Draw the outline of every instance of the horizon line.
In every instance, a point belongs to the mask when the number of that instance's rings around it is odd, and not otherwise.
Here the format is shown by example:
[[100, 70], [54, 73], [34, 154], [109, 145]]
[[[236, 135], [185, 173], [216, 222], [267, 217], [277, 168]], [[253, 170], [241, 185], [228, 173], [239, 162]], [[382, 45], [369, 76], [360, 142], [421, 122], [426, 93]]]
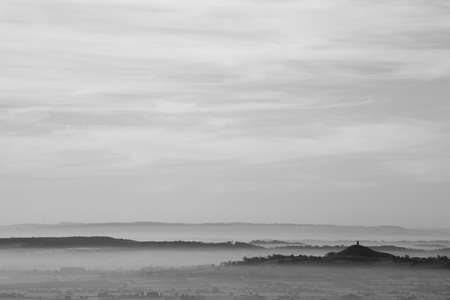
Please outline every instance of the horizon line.
[[87, 225], [128, 225], [149, 224], [172, 225], [184, 225], [188, 226], [193, 225], [256, 225], [291, 226], [310, 226], [333, 227], [351, 227], [374, 228], [396, 228], [405, 230], [418, 229], [429, 229], [446, 230], [450, 229], [450, 228], [438, 228], [434, 227], [422, 228], [415, 228], [407, 227], [396, 225], [343, 225], [335, 224], [307, 223], [273, 222], [269, 222], [265, 223], [261, 222], [245, 222], [241, 221], [229, 222], [173, 222], [151, 221], [113, 222], [115, 221], [105, 222], [74, 222], [66, 221], [68, 222], [50, 223], [26, 223], [4, 224], [0, 224], [0, 227], [29, 226], [54, 226]]

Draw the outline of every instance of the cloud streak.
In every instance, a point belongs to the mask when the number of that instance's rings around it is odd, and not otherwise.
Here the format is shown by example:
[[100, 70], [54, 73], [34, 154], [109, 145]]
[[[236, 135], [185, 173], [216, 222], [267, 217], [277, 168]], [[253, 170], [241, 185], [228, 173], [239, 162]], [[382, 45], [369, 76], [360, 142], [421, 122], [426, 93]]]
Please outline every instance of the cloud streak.
[[[224, 200], [229, 196], [253, 199], [251, 193], [261, 195], [270, 190], [284, 199], [303, 199], [311, 195], [329, 202], [334, 191], [343, 199], [356, 199], [356, 193], [370, 189], [374, 196], [393, 191], [386, 199], [394, 199], [403, 184], [430, 194], [442, 190], [449, 177], [449, 95], [450, 5], [445, 0], [385, 1], [335, 0], [310, 1], [196, 0], [177, 1], [111, 0], [54, 1], [50, 0], [5, 0], [0, 3], [0, 172], [11, 183], [1, 185], [8, 196], [25, 200], [30, 195], [17, 189], [22, 185], [38, 191], [40, 184], [46, 192], [37, 193], [39, 199], [57, 197], [51, 193], [52, 180], [67, 180], [60, 188], [65, 191], [71, 186], [90, 186], [79, 196], [98, 193], [110, 196], [104, 184], [110, 180], [133, 182], [133, 189], [124, 188], [131, 198], [153, 192], [144, 179], [153, 180], [155, 192], [177, 203], [181, 190], [187, 189], [188, 202], [200, 195]], [[413, 194], [411, 201], [424, 202]], [[161, 179], [155, 179], [156, 174], [167, 174]], [[252, 168], [251, 176], [241, 172]], [[29, 178], [42, 178], [38, 183]]]
[[110, 126], [99, 126], [80, 128], [65, 127], [45, 135], [37, 135], [25, 137], [18, 135], [1, 137], [3, 146], [1, 157], [8, 158], [3, 161], [4, 170], [17, 169], [24, 171], [42, 167], [55, 171], [61, 168], [65, 171], [95, 168], [103, 168], [105, 164], [124, 167], [133, 167], [151, 164], [159, 165], [201, 161], [218, 161], [248, 164], [273, 163], [292, 160], [355, 155], [403, 156], [426, 153], [429, 146], [445, 141], [447, 128], [440, 125], [411, 120], [387, 120], [386, 122], [369, 124], [352, 124], [330, 127], [325, 124], [312, 129], [313, 133], [299, 133], [295, 136], [287, 135], [268, 134], [264, 132], [248, 132], [241, 127], [227, 129], [228, 123], [209, 131], [205, 123], [194, 126], [175, 126], [171, 128], [167, 126], [141, 128], [131, 127], [125, 128]]

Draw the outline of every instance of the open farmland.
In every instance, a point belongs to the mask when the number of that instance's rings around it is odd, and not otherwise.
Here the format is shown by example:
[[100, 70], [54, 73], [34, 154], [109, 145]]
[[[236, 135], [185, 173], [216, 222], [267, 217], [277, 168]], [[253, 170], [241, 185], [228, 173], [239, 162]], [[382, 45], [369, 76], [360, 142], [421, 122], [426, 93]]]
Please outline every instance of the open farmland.
[[287, 266], [272, 265], [256, 266], [207, 266], [176, 268], [147, 268], [136, 271], [111, 271], [87, 270], [80, 268], [64, 268], [58, 271], [2, 271], [0, 277], [0, 298], [5, 299], [45, 299], [82, 300], [86, 299], [103, 300], [128, 299], [219, 300], [280, 300], [315, 299], [450, 299], [450, 270], [435, 266], [415, 267], [410, 264], [379, 264], [366, 265], [352, 264], [333, 266], [306, 264]]

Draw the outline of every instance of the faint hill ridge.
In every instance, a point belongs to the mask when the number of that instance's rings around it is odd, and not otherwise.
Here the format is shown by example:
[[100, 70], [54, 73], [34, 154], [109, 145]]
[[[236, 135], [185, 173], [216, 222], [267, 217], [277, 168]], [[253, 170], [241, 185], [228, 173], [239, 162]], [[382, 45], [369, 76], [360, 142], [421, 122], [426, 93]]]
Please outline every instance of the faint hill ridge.
[[359, 244], [359, 241], [357, 241], [357, 244], [350, 246], [345, 249], [341, 251], [336, 253], [339, 256], [351, 257], [366, 258], [391, 258], [395, 257], [395, 256], [389, 253], [381, 252], [376, 251], [368, 247], [363, 246]]
[[0, 238], [0, 250], [4, 248], [85, 248], [94, 247], [103, 248], [107, 247], [126, 248], [131, 249], [135, 248], [140, 249], [199, 249], [265, 249], [259, 246], [241, 242], [233, 242], [209, 243], [194, 241], [145, 241], [145, 242], [128, 239], [121, 239], [105, 236], [70, 236], [68, 237], [32, 237]]
[[0, 238], [16, 237], [45, 236], [61, 237], [74, 236], [106, 236], [144, 241], [193, 240], [208, 242], [223, 242], [232, 240], [247, 241], [266, 239], [266, 238], [283, 241], [294, 241], [315, 240], [328, 242], [345, 239], [349, 241], [361, 240], [374, 241], [431, 241], [450, 241], [450, 230], [420, 229], [411, 229], [395, 226], [352, 226], [309, 224], [272, 223], [177, 223], [151, 222], [138, 222], [83, 223], [73, 222], [66, 222], [58, 224], [36, 224], [0, 225]]
[[180, 222], [166, 222], [146, 221], [124, 222], [73, 222], [65, 221], [67, 222], [53, 223], [24, 223], [4, 225], [0, 225], [0, 227], [12, 227], [35, 226], [85, 226], [124, 226], [147, 225], [173, 225], [196, 226], [235, 226], [239, 225], [250, 226], [292, 226], [325, 228], [329, 227], [336, 228], [359, 228], [391, 230], [406, 230], [408, 229], [400, 226], [387, 225], [373, 226], [347, 225], [319, 224], [286, 223], [281, 223], [277, 222], [273, 223], [231, 222], [202, 222], [198, 223]]

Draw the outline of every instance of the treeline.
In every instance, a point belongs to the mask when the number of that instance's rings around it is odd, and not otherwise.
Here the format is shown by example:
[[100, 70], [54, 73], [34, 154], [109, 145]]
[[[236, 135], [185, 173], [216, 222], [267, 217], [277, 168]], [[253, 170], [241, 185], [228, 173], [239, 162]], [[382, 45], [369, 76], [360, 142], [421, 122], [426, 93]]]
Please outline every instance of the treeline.
[[[331, 250], [335, 251], [342, 250], [348, 247], [349, 246], [341, 245], [310, 245], [302, 244], [304, 245], [299, 245], [289, 244], [291, 245], [273, 247], [273, 249], [289, 249], [312, 250]], [[425, 250], [421, 249], [414, 249], [403, 247], [388, 245], [382, 245], [380, 246], [371, 246], [372, 249], [379, 251], [394, 251], [392, 252], [399, 251], [397, 252], [404, 251], [425, 252]], [[446, 249], [441, 249], [444, 250]]]
[[230, 261], [221, 263], [222, 266], [256, 265], [257, 264], [270, 263], [285, 264], [303, 262], [323, 262], [328, 263], [340, 261], [365, 261], [369, 262], [380, 261], [391, 261], [395, 263], [402, 263], [423, 264], [436, 262], [443, 263], [443, 267], [450, 268], [450, 260], [448, 256], [424, 257], [411, 257], [407, 255], [403, 256], [393, 256], [391, 259], [371, 257], [360, 257], [356, 256], [352, 257], [348, 256], [340, 256], [332, 252], [324, 256], [302, 255], [290, 255], [274, 254], [266, 256], [250, 257], [245, 257], [240, 261]]
[[77, 236], [75, 237], [40, 237], [18, 238], [0, 238], [0, 248], [25, 248], [29, 249], [36, 248], [100, 248], [107, 247], [126, 248], [165, 249], [169, 248], [174, 249], [196, 249], [200, 248], [211, 249], [259, 249], [263, 247], [246, 243], [237, 242], [208, 243], [192, 241], [149, 241], [143, 242], [125, 239], [119, 239], [108, 237], [99, 236], [93, 237], [83, 237]]
[[221, 263], [222, 266], [246, 265], [251, 265], [265, 263], [269, 262], [280, 263], [292, 262], [291, 263], [302, 261], [320, 261], [324, 259], [324, 257], [309, 255], [291, 255], [273, 254], [268, 256], [248, 257], [243, 257], [243, 261], [230, 261]]
[[450, 260], [448, 256], [442, 256], [438, 255], [435, 257], [411, 257], [407, 255], [403, 256], [395, 256], [392, 260], [397, 263], [406, 262], [412, 263], [415, 264], [424, 263], [439, 262], [443, 262], [450, 263]]

